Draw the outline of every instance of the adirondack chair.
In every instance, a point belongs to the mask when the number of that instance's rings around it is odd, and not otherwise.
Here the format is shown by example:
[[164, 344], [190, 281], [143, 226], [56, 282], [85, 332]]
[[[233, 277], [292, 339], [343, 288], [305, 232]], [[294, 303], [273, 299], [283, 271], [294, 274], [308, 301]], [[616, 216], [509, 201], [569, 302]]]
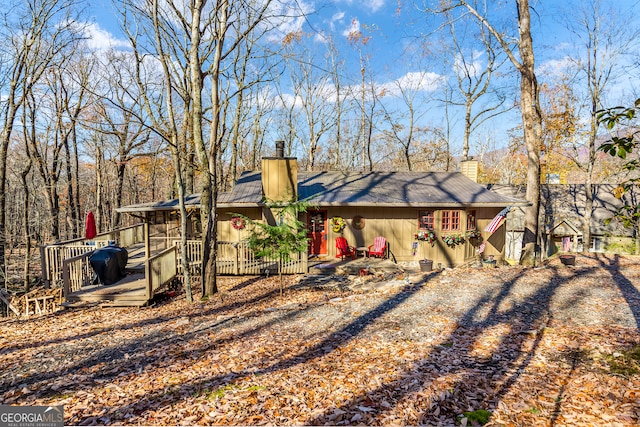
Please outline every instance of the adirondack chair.
[[369, 256], [378, 257], [382, 258], [386, 257], [386, 250], [387, 246], [386, 237], [379, 236], [374, 239], [374, 244], [369, 246], [368, 247], [368, 252]]
[[353, 246], [349, 246], [345, 237], [336, 237], [336, 247], [337, 251], [336, 258], [340, 258], [344, 260], [346, 256], [351, 256], [352, 259], [355, 259], [355, 249]]

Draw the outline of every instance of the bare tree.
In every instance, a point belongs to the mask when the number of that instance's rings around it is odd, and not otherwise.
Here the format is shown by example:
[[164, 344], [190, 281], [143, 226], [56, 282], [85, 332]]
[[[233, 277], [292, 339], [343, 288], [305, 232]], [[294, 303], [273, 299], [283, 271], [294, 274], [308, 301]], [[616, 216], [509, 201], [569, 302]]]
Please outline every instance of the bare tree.
[[[122, 83], [127, 81], [132, 82], [120, 75], [110, 83], [111, 90], [108, 97], [112, 105], [107, 105], [103, 102], [95, 104], [98, 114], [96, 128], [103, 138], [113, 140], [114, 150], [112, 159], [116, 172], [115, 197], [111, 223], [113, 227], [121, 226], [120, 214], [116, 209], [122, 205], [124, 180], [127, 166], [133, 157], [144, 154], [150, 135], [148, 124], [139, 120], [141, 108], [140, 103], [140, 98], [133, 99], [127, 91], [122, 90]], [[123, 67], [117, 67], [116, 76], [123, 71]]]
[[[504, 64], [504, 60], [499, 60], [497, 52], [498, 48], [494, 38], [488, 34], [487, 29], [480, 25], [478, 34], [473, 38], [463, 31], [462, 35], [465, 40], [478, 39], [482, 46], [482, 50], [474, 51], [469, 57], [468, 53], [469, 48], [460, 43], [455, 20], [449, 19], [448, 24], [453, 46], [456, 53], [454, 67], [459, 94], [464, 98], [460, 103], [453, 101], [453, 105], [460, 105], [464, 107], [464, 124], [462, 160], [469, 160], [470, 137], [473, 131], [487, 121], [505, 112], [504, 104], [506, 100], [506, 96], [491, 86], [495, 71]], [[481, 100], [486, 100], [482, 105]]]
[[587, 2], [579, 2], [582, 8], [581, 13], [574, 22], [570, 22], [570, 28], [578, 41], [575, 62], [581, 84], [587, 94], [584, 98], [587, 103], [586, 107], [588, 119], [584, 145], [587, 150], [587, 159], [583, 163], [575, 156], [576, 164], [585, 171], [585, 206], [583, 230], [583, 252], [589, 252], [591, 237], [591, 222], [594, 199], [593, 182], [597, 159], [598, 113], [603, 107], [604, 98], [610, 86], [622, 72], [620, 64], [625, 55], [629, 55], [629, 49], [638, 37], [638, 27], [630, 22], [621, 23], [620, 18], [626, 15], [615, 3], [591, 0]]
[[1, 120], [0, 141], [0, 280], [5, 280], [6, 204], [7, 154], [18, 110], [33, 87], [50, 67], [58, 61], [59, 54], [78, 39], [77, 19], [73, 16], [74, 3], [55, 0], [25, 0], [6, 7], [12, 12], [4, 15], [3, 27], [5, 36], [2, 41], [3, 49], [8, 58], [7, 79], [1, 80], [3, 97], [0, 103]]
[[[227, 102], [221, 91], [226, 61], [233, 60], [235, 52], [240, 48], [243, 41], [254, 36], [259, 26], [263, 32], [274, 25], [278, 12], [276, 2], [271, 0], [261, 1], [248, 0], [240, 1], [217, 0], [203, 17], [201, 13], [192, 13], [190, 68], [192, 99], [197, 99], [202, 96], [202, 80], [204, 76], [208, 77], [211, 111], [207, 152], [203, 151], [204, 145], [199, 143], [200, 139], [201, 126], [195, 123], [202, 117], [201, 107], [194, 100], [194, 129], [193, 133], [201, 165], [208, 163], [208, 172], [201, 195], [201, 216], [206, 227], [203, 236], [203, 280], [204, 294], [209, 296], [217, 292], [216, 271], [217, 243], [217, 224], [218, 216], [217, 203], [220, 172], [218, 160], [221, 153], [221, 142], [225, 134], [223, 126], [222, 111]], [[207, 50], [211, 45], [211, 56]], [[205, 10], [203, 3], [200, 12]], [[204, 49], [202, 56], [199, 49]], [[201, 5], [198, 0], [195, 5]], [[202, 34], [207, 35], [203, 40]]]
[[[291, 129], [295, 137], [292, 143], [296, 142], [305, 149], [306, 159], [306, 170], [313, 171], [317, 164], [323, 138], [335, 125], [334, 107], [332, 100], [335, 95], [331, 77], [324, 72], [313, 53], [314, 47], [307, 49], [305, 45], [306, 35], [298, 39], [301, 43], [289, 43], [290, 49], [285, 60], [291, 81], [290, 85], [294, 101], [290, 107], [295, 112], [301, 112], [290, 117], [294, 118]], [[302, 49], [297, 53], [293, 50], [297, 47]]]
[[[388, 129], [384, 129], [382, 133], [387, 141], [395, 146], [400, 146], [406, 168], [410, 171], [415, 170], [412, 161], [418, 151], [424, 152], [427, 147], [421, 148], [419, 143], [416, 143], [420, 137], [418, 135], [424, 136], [424, 126], [421, 122], [428, 111], [429, 100], [426, 95], [438, 78], [431, 73], [423, 72], [412, 72], [395, 81], [388, 87], [381, 90], [380, 103]], [[400, 98], [403, 111], [392, 111], [385, 100], [394, 105], [399, 97]], [[439, 148], [443, 148], [441, 144], [437, 144]]]
[[236, 182], [239, 171], [248, 169], [252, 170], [256, 169], [264, 137], [264, 133], [261, 122], [268, 120], [266, 104], [259, 98], [266, 85], [274, 80], [272, 69], [277, 66], [277, 53], [265, 50], [257, 41], [259, 34], [249, 33], [242, 41], [238, 48], [234, 53], [235, 59], [231, 60], [231, 67], [232, 81], [227, 86], [228, 90], [224, 95], [226, 102], [232, 104], [229, 111], [232, 116], [230, 134], [227, 142], [221, 149], [226, 152], [229, 147], [231, 152], [227, 154], [228, 158], [228, 173], [223, 173], [222, 186], [224, 191]]
[[[167, 4], [154, 0], [149, 3], [140, 5], [128, 0], [122, 0], [123, 21], [125, 29], [133, 50], [132, 61], [131, 80], [134, 84], [136, 96], [140, 98], [140, 107], [146, 118], [139, 116], [140, 123], [149, 123], [149, 129], [168, 144], [171, 153], [175, 175], [175, 182], [179, 203], [181, 240], [180, 245], [185, 277], [185, 289], [188, 302], [193, 300], [187, 243], [188, 218], [185, 205], [186, 189], [183, 164], [187, 153], [180, 149], [187, 146], [186, 140], [191, 122], [191, 116], [189, 84], [187, 79], [188, 61], [188, 45], [184, 45], [184, 21], [180, 21], [182, 11], [175, 8], [175, 4]], [[149, 54], [156, 60], [147, 60]], [[133, 88], [123, 87], [125, 91]]]
[[445, 4], [441, 11], [451, 11], [455, 8], [462, 8], [466, 11], [497, 40], [502, 49], [520, 75], [520, 100], [524, 137], [527, 154], [527, 179], [526, 198], [530, 205], [525, 210], [523, 245], [522, 255], [520, 260], [521, 264], [530, 265], [534, 263], [539, 249], [539, 219], [540, 197], [540, 160], [542, 117], [539, 102], [539, 89], [535, 71], [535, 59], [531, 29], [530, 5], [528, 0], [515, 0], [517, 33], [513, 38], [516, 42], [515, 46], [511, 44], [505, 33], [498, 30], [489, 20], [487, 14], [477, 8], [475, 2], [464, 0], [454, 0]]

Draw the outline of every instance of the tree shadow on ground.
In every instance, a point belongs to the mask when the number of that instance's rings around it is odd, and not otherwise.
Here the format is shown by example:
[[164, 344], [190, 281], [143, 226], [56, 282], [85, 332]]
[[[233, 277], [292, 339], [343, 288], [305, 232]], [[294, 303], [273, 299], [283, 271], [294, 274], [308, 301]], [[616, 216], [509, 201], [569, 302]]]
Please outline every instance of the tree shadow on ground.
[[608, 271], [614, 281], [620, 290], [624, 298], [632, 312], [636, 322], [636, 326], [640, 329], [640, 292], [636, 286], [621, 272], [620, 257], [619, 255], [608, 256], [599, 254], [596, 254], [595, 257], [602, 268]]
[[[413, 393], [425, 390], [441, 376], [454, 373], [457, 379], [452, 392], [457, 404], [453, 405], [453, 398], [443, 402], [429, 401], [423, 403], [424, 411], [411, 424], [440, 423], [443, 419], [451, 423], [460, 412], [459, 404], [493, 410], [513, 386], [534, 357], [542, 338], [541, 331], [553, 317], [551, 302], [558, 288], [575, 277], [590, 274], [593, 268], [576, 268], [570, 276], [560, 274], [552, 267], [548, 267], [553, 274], [548, 281], [525, 296], [514, 293], [514, 287], [525, 279], [530, 270], [524, 269], [505, 282], [495, 291], [488, 291], [478, 299], [474, 306], [465, 312], [458, 321], [459, 327], [442, 342], [452, 342], [451, 346], [435, 346], [427, 357], [414, 363], [394, 378], [342, 404], [338, 409], [346, 414], [356, 414], [369, 398], [379, 393], [387, 396], [392, 408]], [[208, 334], [232, 326], [243, 327], [243, 319], [227, 313], [239, 307], [276, 296], [279, 291], [275, 289], [269, 292], [229, 304], [204, 310], [201, 316], [193, 316], [195, 325], [188, 333], [168, 333], [164, 330], [151, 331], [142, 337], [103, 349], [73, 364], [60, 373], [52, 367], [49, 372], [33, 374], [20, 382], [29, 385], [48, 380], [63, 378], [109, 360], [109, 369], [97, 378], [105, 382], [149, 366], [153, 369], [171, 369], [170, 361], [165, 360], [163, 352], [198, 338], [199, 345], [186, 348], [175, 357], [194, 358], [215, 350], [225, 343], [249, 339], [279, 323], [301, 317], [309, 308], [274, 313], [256, 327], [248, 327], [238, 333], [217, 336], [212, 340]], [[120, 406], [109, 408], [105, 415], [124, 422], [123, 414], [139, 414], [149, 408], [168, 408], [186, 396], [194, 396], [203, 391], [223, 387], [242, 377], [257, 376], [285, 370], [325, 356], [359, 336], [367, 328], [383, 316], [397, 309], [419, 292], [424, 284], [420, 283], [402, 289], [368, 311], [326, 335], [317, 343], [293, 355], [272, 354], [265, 356], [262, 362], [250, 369], [230, 370], [176, 385], [169, 394], [166, 389], [154, 390], [138, 399], [132, 399]], [[479, 357], [457, 343], [482, 334], [494, 327], [508, 325], [512, 332], [502, 337], [490, 357]], [[468, 379], [480, 377], [494, 393], [483, 396], [479, 402], [464, 396], [475, 383]], [[367, 413], [367, 423], [380, 423], [389, 409], [375, 401]], [[328, 409], [303, 422], [307, 424], [325, 424], [335, 408]], [[440, 359], [453, 350], [462, 355], [454, 365], [442, 367]], [[435, 415], [429, 410], [436, 403], [442, 408], [439, 415]], [[553, 419], [557, 420], [562, 408], [557, 406]], [[87, 417], [72, 420], [75, 424], [88, 421]], [[213, 320], [205, 318], [216, 314], [220, 314]], [[69, 391], [78, 390], [82, 387], [78, 385]], [[55, 396], [55, 391], [42, 395]], [[157, 351], [149, 355], [151, 349]]]
[[[416, 420], [402, 420], [411, 424], [428, 424], [455, 423], [457, 415], [470, 408], [494, 410], [499, 402], [509, 391], [529, 364], [538, 349], [542, 335], [541, 331], [552, 318], [551, 301], [557, 289], [567, 280], [556, 274], [543, 286], [527, 297], [516, 303], [505, 304], [517, 282], [524, 279], [528, 270], [523, 270], [520, 274], [505, 282], [497, 295], [488, 293], [460, 319], [458, 329], [449, 336], [446, 341], [454, 344], [450, 347], [444, 346], [437, 347], [428, 358], [417, 362], [405, 370], [406, 374], [396, 375], [399, 379], [384, 383], [376, 389], [355, 397], [338, 408], [346, 418], [358, 414], [365, 403], [371, 400], [371, 396], [384, 395], [392, 407], [408, 397], [427, 388], [437, 380], [439, 376], [456, 374], [458, 381], [450, 387], [451, 393], [444, 401], [431, 400], [423, 403], [424, 411]], [[478, 335], [498, 325], [509, 325], [513, 332], [503, 337], [491, 357], [477, 357], [469, 348], [457, 347], [456, 342], [465, 342], [470, 332]], [[367, 423], [378, 423], [383, 421], [387, 409], [381, 405], [373, 404], [367, 414]], [[440, 373], [439, 359], [452, 350], [458, 352], [459, 363], [455, 366], [448, 366], [444, 373]], [[478, 376], [483, 376], [484, 390], [496, 390], [493, 394], [487, 395], [480, 401], [465, 397], [465, 393], [474, 396]], [[305, 422], [310, 425], [324, 424], [336, 408], [332, 408]], [[577, 269], [575, 275], [587, 274], [590, 269]], [[434, 404], [440, 407], [436, 415], [430, 410]], [[531, 332], [536, 336], [532, 343], [527, 338]]]
[[[129, 404], [114, 408], [104, 415], [116, 418], [129, 413], [138, 413], [150, 407], [171, 406], [176, 396], [196, 396], [206, 390], [217, 389], [231, 383], [238, 378], [249, 376], [257, 376], [287, 369], [324, 356], [332, 352], [338, 347], [355, 338], [368, 326], [372, 324], [381, 316], [397, 307], [418, 291], [422, 284], [415, 284], [402, 290], [373, 309], [326, 336], [323, 340], [298, 354], [268, 363], [275, 359], [268, 356], [263, 368], [226, 372], [204, 378], [199, 381], [186, 383], [173, 388], [169, 394], [165, 389], [156, 390]], [[158, 355], [149, 357], [144, 350], [164, 345], [179, 345], [201, 330], [175, 337], [171, 342], [160, 333], [145, 336], [144, 339], [107, 349], [70, 367], [62, 373], [50, 372], [44, 375], [38, 374], [24, 380], [25, 385], [75, 372], [111, 359], [117, 362], [105, 374], [95, 377], [101, 382], [108, 381], [127, 373], [136, 373], [142, 366], [153, 365], [153, 369], [170, 369], [171, 360], [165, 361], [161, 350]], [[301, 316], [306, 309], [281, 314], [253, 329], [228, 337], [208, 341], [197, 349], [191, 348], [189, 352], [198, 355], [211, 351], [226, 343], [250, 338], [276, 324]], [[55, 391], [40, 394], [45, 397], [57, 395]], [[184, 353], [176, 356], [190, 358], [195, 355]], [[73, 419], [73, 423], [82, 423], [87, 420]], [[124, 357], [135, 350], [134, 356]]]
[[[232, 314], [220, 317], [211, 322], [198, 322], [197, 319], [242, 307], [279, 295], [279, 290], [273, 290], [248, 300], [238, 301], [228, 305], [205, 311], [192, 317], [199, 325], [187, 333], [180, 333], [176, 327], [166, 325], [180, 320], [181, 316], [154, 318], [139, 322], [128, 323], [116, 329], [123, 331], [129, 328], [141, 327], [148, 328], [148, 333], [138, 339], [124, 340], [113, 346], [100, 347], [95, 351], [84, 347], [69, 351], [89, 353], [86, 357], [65, 367], [61, 372], [56, 364], [47, 367], [47, 371], [39, 370], [20, 379], [21, 387], [29, 387], [62, 377], [88, 371], [106, 363], [110, 364], [100, 373], [94, 374], [95, 380], [111, 380], [124, 374], [137, 372], [144, 367], [152, 365], [157, 369], [167, 368], [166, 350], [174, 346], [179, 346], [209, 331], [225, 327], [242, 326], [244, 318]], [[236, 340], [247, 339], [274, 325], [299, 316], [301, 312], [289, 311], [277, 313], [269, 320], [262, 323], [259, 327], [247, 329], [241, 333], [230, 336], [201, 340], [202, 345], [183, 352], [183, 356], [191, 356], [213, 350], [217, 347]], [[114, 328], [102, 328], [97, 331], [78, 335], [67, 339], [63, 338], [49, 341], [38, 345], [58, 344], [64, 346], [74, 341], [79, 341], [115, 331]], [[52, 389], [39, 394], [43, 397], [56, 396], [58, 392]], [[10, 384], [0, 383], [0, 389], [10, 389]], [[157, 330], [151, 330], [152, 326], [161, 327]]]

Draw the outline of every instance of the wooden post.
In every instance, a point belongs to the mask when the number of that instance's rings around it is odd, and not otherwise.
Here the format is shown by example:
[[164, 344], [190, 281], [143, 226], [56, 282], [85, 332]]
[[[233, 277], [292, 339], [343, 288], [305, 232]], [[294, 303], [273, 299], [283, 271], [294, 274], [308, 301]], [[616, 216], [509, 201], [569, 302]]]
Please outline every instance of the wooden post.
[[308, 273], [308, 253], [307, 251], [303, 251], [302, 253], [301, 251], [302, 259], [302, 271], [299, 271], [299, 273], [303, 273], [304, 274]]
[[149, 219], [147, 215], [145, 213], [144, 223], [143, 221], [145, 252], [145, 262], [146, 260], [147, 262], [150, 257], [151, 252], [150, 239], [150, 230]]
[[42, 277], [45, 283], [45, 288], [49, 288], [51, 283], [50, 272], [49, 264], [47, 255], [46, 246], [42, 245], [40, 247], [40, 257]]
[[239, 261], [241, 258], [239, 255], [240, 248], [242, 245], [240, 242], [238, 245], [234, 245], [235, 251], [234, 270], [234, 275], [238, 275], [240, 274]]
[[70, 271], [69, 273], [70, 268], [69, 264], [63, 260], [62, 274], [63, 280], [63, 295], [65, 298], [69, 295], [70, 287]]

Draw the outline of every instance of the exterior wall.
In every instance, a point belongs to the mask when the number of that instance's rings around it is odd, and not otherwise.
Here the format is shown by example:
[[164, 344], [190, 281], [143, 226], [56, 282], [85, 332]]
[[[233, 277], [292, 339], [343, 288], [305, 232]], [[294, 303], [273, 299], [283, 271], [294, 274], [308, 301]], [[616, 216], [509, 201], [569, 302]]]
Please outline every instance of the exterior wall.
[[[434, 211], [434, 231], [438, 238], [434, 244], [416, 241], [414, 236], [418, 229], [418, 212], [427, 208], [392, 208], [358, 207], [336, 208], [326, 207], [328, 220], [335, 216], [340, 216], [346, 221], [346, 226], [342, 233], [350, 245], [357, 247], [367, 247], [372, 244], [376, 236], [384, 236], [387, 240], [391, 259], [400, 262], [418, 261], [426, 258], [434, 261], [434, 266], [452, 267], [461, 265], [479, 258], [475, 247], [467, 238], [463, 244], [449, 247], [441, 240], [442, 209], [429, 209]], [[506, 227], [504, 223], [491, 235], [482, 231], [501, 209], [497, 208], [480, 208], [466, 209], [453, 208], [448, 210], [461, 210], [460, 218], [461, 230], [452, 233], [465, 235], [468, 211], [475, 210], [477, 229], [481, 231], [482, 239], [487, 243], [482, 258], [492, 255], [499, 261], [504, 258], [506, 242]], [[218, 240], [222, 242], [238, 242], [248, 238], [248, 226], [241, 230], [234, 229], [230, 219], [239, 213], [255, 220], [264, 220], [262, 208], [254, 208], [235, 208], [231, 211], [220, 213], [218, 225]], [[178, 235], [179, 230], [176, 215], [159, 215], [154, 226], [158, 233], [169, 231], [171, 235]], [[335, 233], [328, 225], [327, 230], [327, 259], [334, 260], [336, 254], [335, 239], [341, 233]], [[356, 215], [365, 219], [365, 226], [361, 229], [356, 229], [351, 222]], [[200, 235], [190, 234], [189, 238], [196, 238]], [[161, 218], [167, 222], [160, 225]]]
[[233, 208], [234, 212], [222, 212], [219, 214], [218, 229], [218, 240], [225, 242], [238, 242], [247, 238], [249, 233], [248, 226], [241, 230], [238, 230], [232, 227], [231, 218], [236, 215], [232, 214], [241, 214], [253, 220], [262, 220], [262, 209], [255, 207], [257, 208]]
[[[391, 258], [399, 262], [416, 261], [426, 258], [433, 260], [435, 267], [439, 264], [446, 267], [458, 266], [478, 258], [476, 248], [466, 239], [465, 243], [452, 248], [446, 245], [441, 239], [441, 209], [434, 209], [434, 230], [439, 239], [432, 245], [426, 242], [418, 242], [417, 248], [414, 248], [415, 234], [418, 230], [418, 212], [426, 208], [361, 208], [357, 207], [341, 208], [332, 208], [327, 208], [329, 219], [335, 216], [342, 216], [347, 225], [342, 233], [351, 246], [362, 247], [372, 245], [376, 236], [384, 236], [387, 240]], [[503, 259], [505, 244], [505, 228], [503, 224], [492, 236], [482, 231], [500, 210], [500, 208], [473, 208], [476, 212], [477, 226], [487, 244], [483, 256], [493, 255], [498, 260]], [[340, 234], [332, 231], [330, 226], [327, 234], [328, 242], [328, 258], [334, 258], [336, 253], [335, 240]], [[360, 230], [353, 227], [352, 220], [356, 215], [365, 218], [365, 226]], [[461, 230], [454, 233], [465, 235], [467, 219], [465, 209], [461, 209]]]

